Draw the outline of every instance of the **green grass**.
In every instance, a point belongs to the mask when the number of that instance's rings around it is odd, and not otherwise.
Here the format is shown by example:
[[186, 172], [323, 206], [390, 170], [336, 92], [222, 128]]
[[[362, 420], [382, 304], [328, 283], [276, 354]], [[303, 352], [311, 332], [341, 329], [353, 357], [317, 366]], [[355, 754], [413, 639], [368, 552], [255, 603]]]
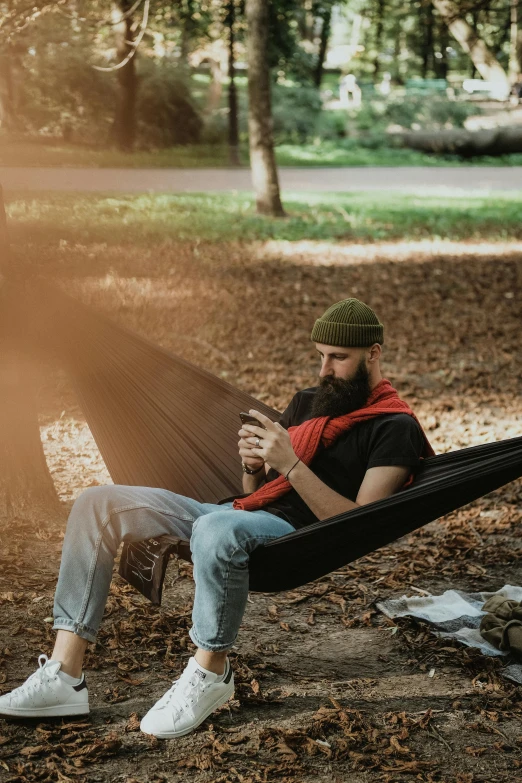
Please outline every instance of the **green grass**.
[[[229, 161], [227, 145], [190, 145], [152, 151], [141, 151], [130, 154], [113, 150], [95, 149], [69, 144], [22, 141], [7, 141], [0, 137], [0, 166], [112, 168], [199, 168], [228, 167]], [[497, 158], [486, 157], [467, 162], [450, 155], [442, 156], [430, 155], [413, 150], [382, 147], [372, 148], [358, 145], [354, 140], [341, 140], [337, 142], [325, 141], [315, 144], [282, 144], [275, 149], [278, 165], [303, 167], [324, 166], [417, 166], [522, 165], [522, 154], [505, 156]], [[244, 165], [248, 165], [248, 147], [244, 143], [241, 148], [241, 160]]]
[[344, 140], [339, 142], [325, 141], [318, 144], [290, 145], [279, 145], [276, 149], [277, 163], [282, 166], [326, 166], [339, 167], [362, 166], [428, 166], [432, 167], [477, 166], [505, 166], [522, 165], [522, 154], [508, 155], [496, 158], [486, 156], [471, 160], [464, 160], [452, 155], [431, 155], [414, 150], [388, 147], [370, 147], [358, 145], [355, 140]]
[[252, 194], [186, 194], [180, 195], [98, 196], [71, 194], [11, 195], [6, 206], [11, 219], [11, 231], [14, 242], [64, 242], [76, 244], [99, 243], [156, 243], [171, 240], [299, 240], [303, 239], [368, 241], [401, 239], [444, 238], [459, 240], [497, 240], [522, 239], [522, 190], [508, 193], [486, 193], [449, 196], [422, 196], [398, 194], [394, 192], [335, 194], [304, 192], [287, 194], [284, 205], [289, 216], [280, 220], [256, 215]]

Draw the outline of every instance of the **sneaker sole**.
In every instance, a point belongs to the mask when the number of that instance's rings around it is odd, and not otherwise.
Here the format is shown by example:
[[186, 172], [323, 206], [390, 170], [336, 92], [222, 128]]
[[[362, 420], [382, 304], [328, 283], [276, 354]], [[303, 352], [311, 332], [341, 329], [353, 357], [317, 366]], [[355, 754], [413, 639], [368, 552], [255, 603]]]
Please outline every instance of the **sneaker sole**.
[[155, 733], [147, 732], [141, 729], [143, 733], [153, 736], [160, 739], [167, 739], [179, 737], [188, 734], [198, 727], [213, 711], [227, 702], [234, 695], [234, 686], [228, 692], [224, 694], [211, 705], [200, 719], [189, 727], [183, 730], [176, 732], [169, 732]]
[[22, 718], [41, 717], [63, 717], [89, 714], [90, 710], [88, 705], [78, 705], [74, 707], [70, 705], [58, 705], [54, 707], [35, 709], [26, 709], [6, 708], [0, 709], [0, 716], [6, 716]]

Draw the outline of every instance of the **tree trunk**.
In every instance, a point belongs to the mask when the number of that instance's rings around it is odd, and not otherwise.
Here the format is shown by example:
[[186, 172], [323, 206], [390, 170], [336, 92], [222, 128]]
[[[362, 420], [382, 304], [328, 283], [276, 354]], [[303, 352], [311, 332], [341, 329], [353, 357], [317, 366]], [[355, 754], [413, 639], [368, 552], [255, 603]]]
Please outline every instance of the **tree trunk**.
[[[8, 351], [2, 338], [0, 374], [0, 429], [2, 436], [0, 443], [0, 520], [13, 522], [16, 518], [36, 521], [58, 521], [64, 515], [46, 463], [41, 441], [37, 413], [37, 403], [34, 393], [36, 374], [34, 366], [17, 351]], [[3, 292], [2, 301], [9, 296], [9, 286]]]
[[277, 169], [275, 161], [270, 89], [270, 76], [267, 51], [268, 47], [268, 0], [246, 0], [246, 15], [248, 27], [248, 43], [247, 50], [248, 72], [249, 122], [249, 142], [252, 178], [258, 213], [274, 216], [284, 216], [280, 195]]
[[[503, 9], [504, 13], [504, 19], [498, 14], [491, 14], [491, 6], [485, 8], [485, 16], [487, 24], [495, 28], [491, 33], [489, 37], [490, 47], [494, 52], [500, 52], [507, 48], [509, 52], [511, 31], [511, 25], [510, 21], [512, 8], [511, 1], [508, 8]], [[509, 60], [507, 72], [509, 73]]]
[[314, 84], [319, 90], [322, 80], [324, 63], [331, 30], [331, 24], [332, 8], [330, 7], [324, 11], [322, 18], [322, 23], [318, 55], [317, 62], [314, 74]]
[[0, 521], [11, 523], [17, 519], [37, 522], [56, 521], [63, 518], [63, 512], [46, 463], [41, 441], [34, 390], [36, 386], [35, 367], [24, 355], [20, 343], [20, 331], [23, 327], [23, 317], [20, 313], [18, 294], [24, 290], [12, 280], [3, 200], [0, 188], [0, 434]]
[[401, 66], [402, 40], [402, 34], [399, 30], [395, 36], [394, 47], [394, 56], [392, 68], [393, 68], [393, 75], [396, 82], [400, 85], [404, 85], [404, 80], [402, 75]]
[[[120, 87], [120, 93], [112, 132], [112, 136], [118, 148], [125, 152], [131, 152], [134, 148], [136, 132], [136, 108], [138, 83], [136, 71], [135, 54], [123, 67], [116, 71], [117, 77]], [[133, 49], [134, 31], [132, 15], [123, 18], [128, 12], [131, 7], [131, 0], [118, 0], [113, 6], [113, 19], [117, 22], [113, 27], [116, 38], [117, 58], [121, 63]]]
[[181, 13], [181, 26], [180, 49], [180, 53], [179, 60], [183, 68], [187, 67], [194, 27], [193, 15], [196, 10], [193, 0], [183, 0], [179, 4], [179, 9]]
[[[474, 36], [478, 36], [478, 12], [476, 9], [471, 11], [470, 15], [471, 23], [471, 27]], [[469, 74], [469, 78], [474, 79], [478, 78], [479, 75], [475, 66], [475, 64], [470, 58], [469, 65], [470, 69]]]
[[13, 62], [14, 56], [8, 44], [6, 54], [0, 56], [0, 127], [4, 130], [10, 131], [16, 129], [15, 92], [13, 74]]
[[434, 27], [433, 6], [431, 0], [425, 0], [421, 5], [421, 13], [420, 18], [423, 29], [422, 52], [422, 59], [421, 74], [422, 78], [427, 79], [430, 73], [434, 73]]
[[313, 0], [305, 0], [300, 5], [297, 21], [299, 32], [299, 38], [304, 41], [313, 42], [314, 38], [315, 17], [313, 13]]
[[518, 14], [519, 0], [511, 0], [510, 29], [510, 34], [509, 65], [508, 70], [510, 83], [513, 85], [518, 81], [520, 70], [518, 55], [519, 34], [518, 25]]
[[447, 79], [449, 68], [448, 61], [447, 48], [450, 42], [449, 31], [445, 23], [441, 20], [439, 27], [438, 39], [440, 48], [441, 58], [434, 58], [434, 67], [435, 77], [439, 79]]
[[378, 0], [377, 9], [377, 15], [375, 31], [375, 40], [376, 54], [374, 62], [374, 69], [373, 76], [374, 82], [378, 80], [380, 73], [380, 58], [382, 46], [382, 39], [384, 27], [384, 20], [386, 0]]
[[211, 80], [208, 93], [206, 109], [205, 110], [208, 115], [210, 115], [219, 109], [223, 91], [223, 75], [221, 62], [212, 57], [208, 57], [207, 60], [209, 64], [211, 72]]
[[522, 128], [514, 126], [515, 127], [499, 128], [475, 131], [468, 131], [464, 129], [433, 131], [407, 131], [389, 134], [395, 141], [399, 140], [402, 146], [430, 153], [449, 154], [455, 154], [465, 158], [470, 158], [484, 155], [491, 156], [497, 156], [516, 153], [522, 153]]
[[447, 25], [451, 33], [471, 59], [483, 79], [492, 83], [492, 95], [498, 99], [503, 100], [509, 95], [510, 88], [508, 79], [504, 70], [482, 40], [476, 35], [467, 21], [459, 16], [458, 5], [451, 0], [433, 0], [434, 5]]
[[235, 0], [228, 0], [226, 22], [229, 32], [229, 47], [228, 70], [229, 81], [228, 98], [228, 109], [229, 107], [228, 123], [229, 161], [231, 165], [240, 165], [239, 144], [239, 135], [238, 112], [237, 90], [235, 80], [235, 53], [234, 49], [235, 39]]

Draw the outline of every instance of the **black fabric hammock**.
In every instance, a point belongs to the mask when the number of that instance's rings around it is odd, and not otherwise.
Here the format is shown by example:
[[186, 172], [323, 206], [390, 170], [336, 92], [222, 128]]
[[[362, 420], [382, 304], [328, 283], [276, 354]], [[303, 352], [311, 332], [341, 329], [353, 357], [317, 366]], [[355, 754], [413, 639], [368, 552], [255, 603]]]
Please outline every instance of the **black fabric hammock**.
[[[276, 421], [279, 413], [221, 379], [160, 348], [44, 282], [13, 283], [18, 323], [14, 327], [18, 336], [23, 334], [26, 350], [47, 351], [64, 363], [74, 381], [84, 413], [114, 483], [160, 487], [207, 502], [215, 502], [226, 496], [242, 493], [241, 470], [237, 449], [238, 412], [254, 407]], [[251, 555], [249, 571], [251, 591], [272, 592], [291, 589], [320, 577], [522, 476], [522, 436], [431, 457], [425, 460], [412, 486], [396, 495], [316, 523], [257, 548]], [[161, 547], [161, 539], [151, 539], [139, 547], [123, 548], [120, 572], [148, 597], [159, 603], [168, 554], [176, 544]], [[152, 570], [156, 571], [155, 593], [151, 593]], [[187, 548], [176, 550], [188, 559]]]

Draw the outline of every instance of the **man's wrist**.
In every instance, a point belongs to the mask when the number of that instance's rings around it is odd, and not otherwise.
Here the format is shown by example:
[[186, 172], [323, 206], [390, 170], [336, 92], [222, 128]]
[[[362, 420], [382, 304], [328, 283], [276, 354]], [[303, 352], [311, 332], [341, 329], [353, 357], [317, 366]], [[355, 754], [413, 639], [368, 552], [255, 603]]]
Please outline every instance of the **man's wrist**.
[[264, 462], [259, 468], [253, 469], [247, 465], [242, 461], [242, 469], [245, 474], [250, 475], [254, 475], [260, 472], [264, 467]]
[[299, 457], [291, 466], [288, 470], [287, 472], [282, 474], [287, 481], [289, 480], [289, 476], [292, 472], [298, 465], [301, 461]]

